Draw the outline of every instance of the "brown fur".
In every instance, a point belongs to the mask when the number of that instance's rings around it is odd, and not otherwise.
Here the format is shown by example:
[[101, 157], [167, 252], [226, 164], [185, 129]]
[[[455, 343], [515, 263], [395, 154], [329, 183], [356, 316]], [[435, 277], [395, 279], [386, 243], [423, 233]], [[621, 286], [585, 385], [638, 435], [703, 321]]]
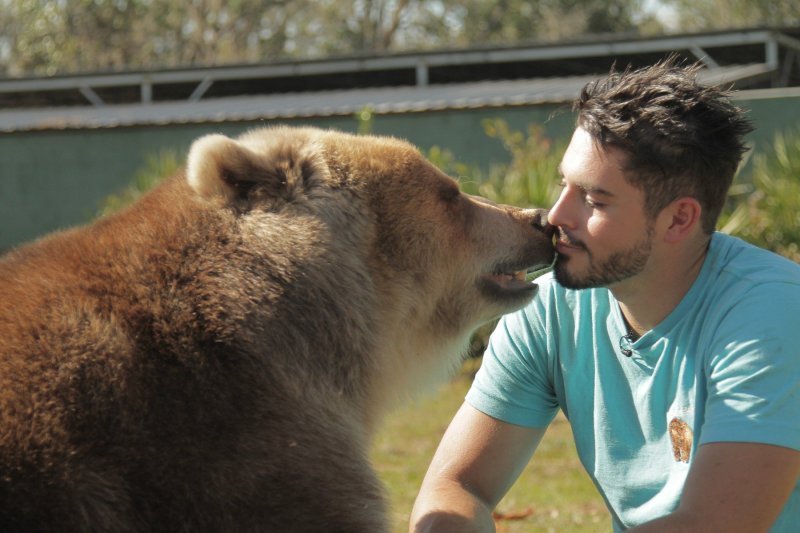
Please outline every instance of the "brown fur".
[[165, 182], [131, 208], [89, 226], [56, 234], [0, 258], [0, 531], [271, 531], [378, 532], [386, 529], [382, 490], [366, 459], [370, 435], [382, 412], [423, 384], [443, 377], [458, 361], [473, 330], [484, 321], [525, 305], [533, 290], [504, 290], [484, 278], [493, 272], [546, 263], [552, 260], [551, 231], [542, 227], [541, 213], [494, 205], [455, 192], [456, 185], [404, 141], [306, 129], [277, 128], [252, 131], [235, 140], [210, 135], [195, 142], [185, 172]]

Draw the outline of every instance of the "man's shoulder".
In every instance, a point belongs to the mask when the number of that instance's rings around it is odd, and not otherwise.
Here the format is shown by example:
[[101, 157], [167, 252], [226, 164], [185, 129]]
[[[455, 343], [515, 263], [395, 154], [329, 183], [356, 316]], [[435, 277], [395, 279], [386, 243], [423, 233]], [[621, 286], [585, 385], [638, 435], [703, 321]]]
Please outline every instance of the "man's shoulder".
[[730, 281], [744, 283], [753, 285], [784, 284], [800, 289], [800, 265], [775, 253], [746, 242], [736, 237], [716, 232], [712, 237], [709, 256], [716, 271], [716, 276], [726, 278]]
[[[719, 322], [714, 330], [726, 337], [741, 337], [746, 331], [755, 332], [757, 338], [763, 337], [766, 329], [782, 323], [788, 329], [795, 329], [791, 325], [800, 311], [800, 265], [769, 251], [747, 243], [737, 238], [721, 234], [715, 234], [712, 240], [709, 259], [712, 263], [697, 294], [702, 304], [695, 308], [703, 314], [702, 320], [715, 320]], [[789, 332], [784, 332], [777, 336], [785, 337]]]

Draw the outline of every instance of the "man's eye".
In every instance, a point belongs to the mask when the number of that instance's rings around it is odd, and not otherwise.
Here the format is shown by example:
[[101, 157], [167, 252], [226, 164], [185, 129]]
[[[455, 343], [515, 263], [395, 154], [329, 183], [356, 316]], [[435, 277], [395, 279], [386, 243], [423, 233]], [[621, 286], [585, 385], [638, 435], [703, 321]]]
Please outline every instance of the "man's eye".
[[588, 197], [587, 196], [584, 200], [585, 204], [589, 207], [596, 208], [601, 208], [605, 207], [606, 204], [600, 203], [595, 201]]

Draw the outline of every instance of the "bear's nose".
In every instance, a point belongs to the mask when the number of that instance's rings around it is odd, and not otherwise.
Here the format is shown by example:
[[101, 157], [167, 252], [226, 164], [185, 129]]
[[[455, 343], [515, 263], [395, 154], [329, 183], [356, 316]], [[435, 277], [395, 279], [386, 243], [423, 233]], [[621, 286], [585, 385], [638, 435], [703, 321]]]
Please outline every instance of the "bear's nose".
[[535, 209], [533, 211], [531, 224], [536, 228], [542, 231], [549, 237], [551, 237], [555, 234], [556, 228], [549, 223], [547, 217], [548, 211], [545, 209]]

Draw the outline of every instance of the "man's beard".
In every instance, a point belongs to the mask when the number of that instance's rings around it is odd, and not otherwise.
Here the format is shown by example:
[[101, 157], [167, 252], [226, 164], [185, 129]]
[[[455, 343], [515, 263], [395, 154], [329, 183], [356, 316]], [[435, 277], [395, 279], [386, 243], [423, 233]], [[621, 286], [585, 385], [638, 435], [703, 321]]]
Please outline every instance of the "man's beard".
[[558, 255], [554, 265], [555, 279], [563, 286], [570, 289], [582, 289], [600, 287], [606, 287], [612, 284], [629, 278], [639, 273], [644, 269], [651, 252], [653, 228], [648, 226], [645, 238], [626, 250], [614, 252], [607, 258], [601, 261], [597, 261], [591, 252], [582, 242], [566, 239], [571, 244], [580, 247], [588, 257], [589, 264], [588, 270], [581, 274], [567, 272], [571, 257]]

